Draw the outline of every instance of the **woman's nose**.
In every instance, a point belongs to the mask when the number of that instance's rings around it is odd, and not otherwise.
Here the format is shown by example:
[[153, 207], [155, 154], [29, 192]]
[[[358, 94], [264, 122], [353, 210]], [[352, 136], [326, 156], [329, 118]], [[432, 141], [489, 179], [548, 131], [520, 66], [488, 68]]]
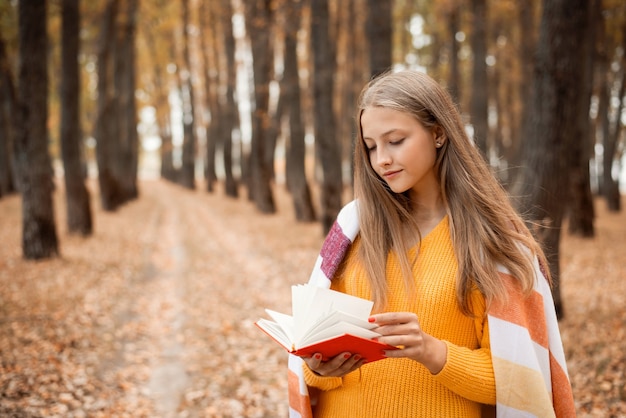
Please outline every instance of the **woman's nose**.
[[378, 147], [377, 149], [376, 156], [376, 161], [379, 166], [386, 166], [390, 164], [392, 160], [391, 157], [390, 153], [382, 147]]

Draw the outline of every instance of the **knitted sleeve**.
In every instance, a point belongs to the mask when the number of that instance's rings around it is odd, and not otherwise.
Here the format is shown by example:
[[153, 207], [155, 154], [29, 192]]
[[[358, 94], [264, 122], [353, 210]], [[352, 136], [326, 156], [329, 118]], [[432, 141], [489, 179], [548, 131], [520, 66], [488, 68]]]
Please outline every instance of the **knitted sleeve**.
[[303, 368], [305, 381], [308, 386], [317, 388], [326, 391], [334, 389], [342, 385], [342, 378], [338, 377], [328, 377], [320, 376], [316, 374], [309, 368], [307, 364], [303, 362]]
[[444, 367], [434, 378], [454, 392], [470, 400], [485, 404], [495, 405], [496, 399], [495, 379], [491, 355], [488, 322], [486, 316], [474, 320], [477, 333], [480, 340], [480, 347], [476, 349], [461, 347], [446, 341], [447, 349], [447, 360]]

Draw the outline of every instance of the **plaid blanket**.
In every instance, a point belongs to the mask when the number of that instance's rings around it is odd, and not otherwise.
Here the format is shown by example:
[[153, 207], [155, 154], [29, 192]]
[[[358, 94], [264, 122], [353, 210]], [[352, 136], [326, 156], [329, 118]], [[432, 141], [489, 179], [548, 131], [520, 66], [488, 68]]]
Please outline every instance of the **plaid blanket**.
[[[499, 271], [509, 291], [508, 303], [493, 303], [488, 314], [491, 350], [496, 384], [496, 414], [497, 418], [512, 417], [575, 417], [576, 413], [553, 301], [550, 288], [536, 260], [535, 267], [537, 277], [534, 290], [530, 297], [524, 297], [515, 281], [504, 268]], [[356, 201], [352, 201], [342, 209], [324, 242], [308, 283], [330, 288], [331, 281], [347, 250], [359, 232], [358, 214]], [[306, 386], [302, 369], [303, 361], [298, 357], [289, 354], [288, 371], [289, 403], [289, 417], [294, 418], [312, 418], [312, 407], [315, 403], [315, 390]]]

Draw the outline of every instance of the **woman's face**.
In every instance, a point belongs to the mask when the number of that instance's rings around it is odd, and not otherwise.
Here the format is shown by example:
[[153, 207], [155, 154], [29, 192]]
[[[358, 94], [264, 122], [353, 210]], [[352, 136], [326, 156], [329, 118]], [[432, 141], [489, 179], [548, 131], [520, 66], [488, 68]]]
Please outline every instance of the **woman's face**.
[[410, 190], [418, 195], [439, 190], [439, 183], [434, 168], [436, 159], [437, 139], [433, 130], [428, 130], [410, 114], [391, 109], [379, 107], [369, 107], [362, 112], [360, 121], [364, 141], [372, 168], [389, 186], [394, 193], [402, 193]]

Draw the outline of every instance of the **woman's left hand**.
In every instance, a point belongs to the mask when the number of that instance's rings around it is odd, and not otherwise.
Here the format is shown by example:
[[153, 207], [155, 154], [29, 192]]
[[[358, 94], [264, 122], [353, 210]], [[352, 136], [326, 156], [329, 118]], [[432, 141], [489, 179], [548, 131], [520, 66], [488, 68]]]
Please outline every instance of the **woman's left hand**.
[[446, 363], [447, 355], [447, 345], [442, 341], [422, 331], [417, 317], [414, 313], [406, 312], [391, 312], [372, 315], [369, 320], [378, 326], [372, 330], [382, 335], [378, 339], [380, 342], [399, 347], [399, 350], [390, 350], [385, 352], [386, 356], [390, 358], [399, 358], [404, 357], [412, 359], [421, 363], [428, 368], [431, 373], [435, 374], [439, 373]]

